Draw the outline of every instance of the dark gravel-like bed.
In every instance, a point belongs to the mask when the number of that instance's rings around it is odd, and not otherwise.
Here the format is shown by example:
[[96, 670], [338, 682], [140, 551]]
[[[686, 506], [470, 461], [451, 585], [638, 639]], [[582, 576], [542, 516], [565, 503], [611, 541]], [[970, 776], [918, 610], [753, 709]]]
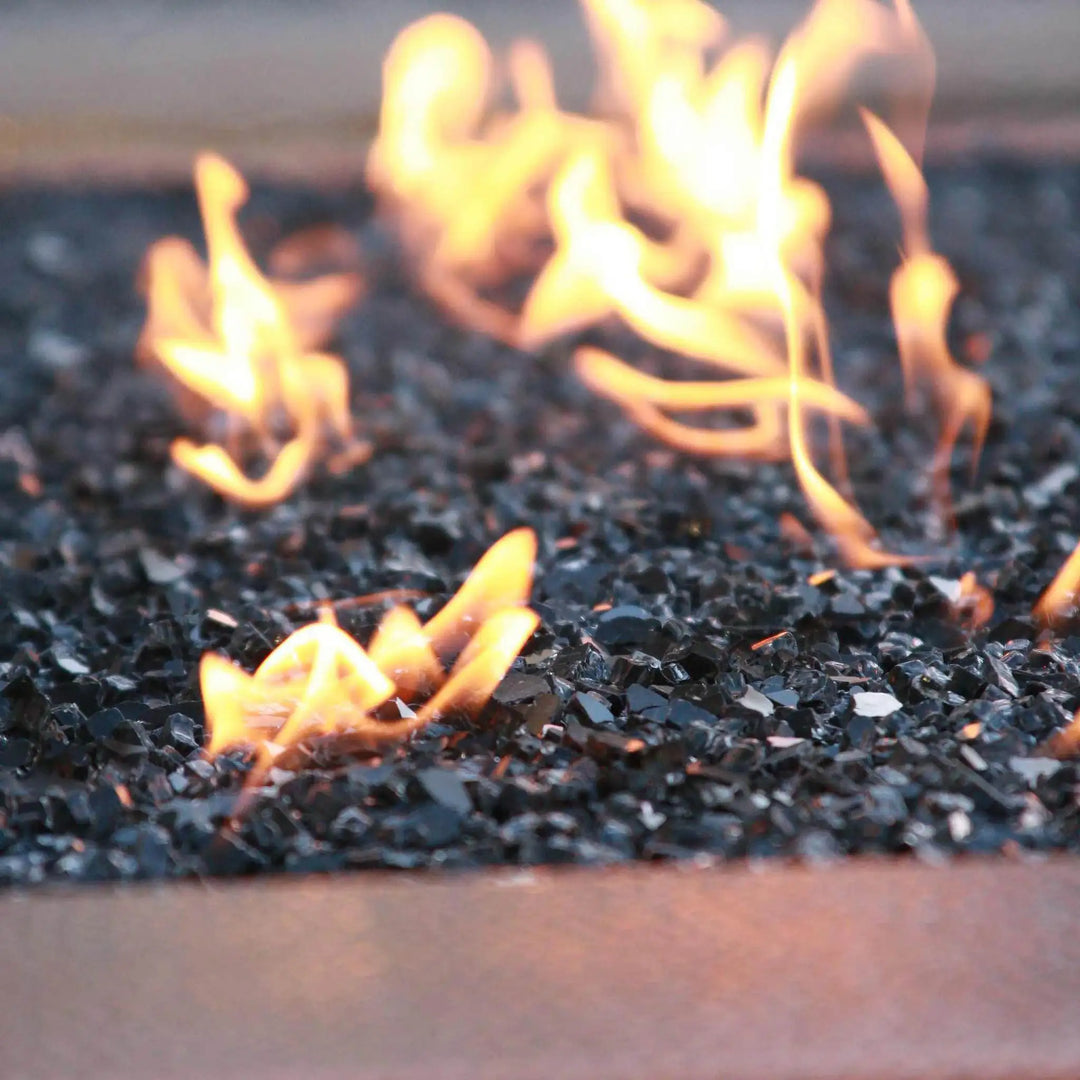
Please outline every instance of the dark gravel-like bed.
[[[202, 239], [192, 191], [19, 188], [0, 193], [0, 875], [4, 883], [384, 867], [411, 868], [786, 854], [818, 859], [862, 852], [1014, 852], [1078, 847], [1078, 768], [1037, 749], [1080, 705], [1080, 640], [1073, 622], [1049, 637], [1029, 618], [1032, 604], [1074, 544], [1080, 524], [1080, 169], [980, 163], [930, 173], [934, 238], [963, 281], [952, 330], [958, 356], [981, 360], [994, 387], [995, 417], [975, 481], [966, 448], [955, 458], [956, 533], [938, 527], [925, 474], [936, 432], [927, 418], [904, 411], [886, 293], [899, 242], [895, 210], [878, 178], [826, 178], [836, 215], [830, 251], [829, 305], [841, 387], [870, 408], [877, 427], [848, 435], [855, 494], [890, 546], [932, 558], [913, 568], [839, 573], [815, 586], [807, 579], [838, 564], [823, 534], [810, 551], [781, 515], [811, 522], [790, 466], [686, 458], [655, 443], [575, 379], [568, 343], [530, 357], [454, 327], [409, 286], [365, 193], [258, 188], [243, 221], [256, 253], [298, 227], [333, 220], [357, 231], [373, 283], [366, 301], [344, 322], [335, 346], [349, 363], [358, 430], [375, 445], [372, 461], [344, 476], [317, 475], [286, 503], [263, 513], [229, 507], [169, 464], [169, 441], [186, 429], [163, 381], [132, 361], [144, 311], [134, 283], [146, 245], [169, 232]], [[237, 751], [207, 762], [196, 666], [205, 649], [221, 650], [250, 669], [315, 611], [316, 603], [405, 587], [431, 594], [419, 607], [434, 610], [496, 537], [527, 523], [541, 539], [534, 602], [543, 624], [476, 724], [440, 724], [378, 757], [340, 741], [307, 743], [279, 759], [270, 786], [235, 825], [228, 822], [249, 761]], [[950, 607], [956, 581], [969, 569], [994, 593], [995, 615], [973, 634]], [[363, 641], [386, 607], [343, 606], [341, 624]], [[877, 717], [853, 695], [890, 694], [902, 707]]]

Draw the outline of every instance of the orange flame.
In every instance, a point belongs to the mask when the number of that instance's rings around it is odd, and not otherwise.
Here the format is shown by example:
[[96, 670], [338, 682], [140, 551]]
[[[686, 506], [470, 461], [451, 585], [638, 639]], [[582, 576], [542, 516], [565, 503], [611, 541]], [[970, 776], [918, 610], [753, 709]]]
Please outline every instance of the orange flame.
[[[893, 281], [892, 301], [905, 376], [931, 393], [943, 427], [932, 467], [940, 502], [946, 506], [948, 461], [964, 426], [973, 426], [978, 450], [990, 418], [987, 383], [952, 359], [945, 340], [946, 321], [958, 286], [948, 264], [930, 249], [925, 226], [926, 188], [917, 167], [935, 74], [932, 50], [907, 0], [820, 0], [784, 44], [770, 72], [769, 52], [759, 40], [729, 41], [724, 19], [702, 0], [581, 0], [600, 59], [599, 120], [572, 116], [558, 109], [548, 65], [536, 45], [516, 45], [508, 66], [519, 107], [509, 113], [489, 112], [496, 64], [478, 31], [457, 17], [439, 15], [417, 22], [397, 39], [384, 66], [383, 120], [367, 172], [385, 210], [394, 215], [423, 285], [463, 322], [531, 350], [562, 336], [617, 319], [651, 345], [709, 365], [723, 380], [676, 382], [638, 372], [602, 349], [578, 349], [575, 368], [590, 387], [620, 404], [635, 421], [658, 438], [688, 452], [775, 458], [789, 452], [811, 508], [853, 566], [879, 566], [908, 560], [880, 550], [873, 529], [846, 494], [847, 474], [839, 423], [868, 423], [865, 410], [835, 389], [827, 319], [821, 299], [825, 240], [832, 212], [824, 190], [794, 171], [795, 144], [805, 124], [837, 105], [860, 65], [873, 56], [900, 55], [919, 86], [905, 126], [910, 153], [882, 121], [864, 113], [887, 181], [900, 206], [905, 230], [905, 258]], [[805, 413], [823, 414], [829, 423], [831, 481], [814, 461]], [[492, 299], [499, 287], [535, 270], [535, 281], [517, 314]], [[736, 410], [751, 417], [747, 427], [706, 428], [674, 415]]]
[[[688, 452], [773, 459], [783, 455], [786, 446], [779, 408], [789, 394], [790, 380], [782, 375], [727, 380], [720, 382], [667, 381], [638, 371], [598, 348], [582, 347], [574, 354], [577, 372], [589, 387], [621, 404], [641, 427], [672, 445]], [[802, 403], [826, 414], [858, 423], [869, 422], [866, 413], [860, 406], [823, 381], [802, 378], [799, 392]], [[741, 428], [714, 430], [694, 427], [668, 418], [662, 409], [692, 412], [732, 408], [749, 409], [755, 418], [753, 425]]]
[[[195, 183], [207, 238], [208, 265], [204, 265], [187, 241], [169, 237], [153, 245], [147, 255], [148, 316], [139, 344], [140, 354], [153, 357], [206, 409], [223, 413], [228, 423], [226, 446], [176, 439], [171, 450], [175, 462], [228, 498], [261, 507], [281, 500], [294, 489], [324, 448], [327, 432], [347, 446], [353, 462], [365, 456], [352, 440], [347, 372], [340, 358], [311, 350], [328, 336], [340, 315], [358, 299], [361, 283], [356, 273], [331, 274], [308, 282], [272, 282], [263, 277], [246, 250], [235, 219], [248, 196], [247, 186], [240, 174], [221, 158], [205, 152], [195, 162]], [[237, 462], [255, 448], [266, 454], [270, 462], [261, 476], [252, 479]]]
[[917, 164], [892, 131], [875, 115], [864, 109], [862, 115], [889, 188], [900, 210], [904, 237], [904, 260], [892, 278], [890, 297], [909, 402], [918, 383], [928, 385], [943, 425], [932, 469], [943, 508], [948, 507], [948, 469], [954, 446], [965, 426], [971, 425], [974, 433], [976, 462], [990, 422], [992, 409], [990, 386], [980, 375], [959, 365], [951, 354], [945, 337], [949, 314], [960, 286], [948, 261], [932, 251], [927, 232], [928, 191]]
[[1080, 595], [1080, 545], [1079, 543], [1034, 607], [1036, 617], [1047, 623], [1053, 623], [1072, 606], [1075, 605]]
[[957, 594], [950, 604], [952, 614], [963, 626], [972, 631], [980, 629], [988, 623], [993, 616], [994, 608], [993, 596], [989, 590], [978, 582], [974, 572], [968, 570], [961, 578], [958, 584]]
[[[852, 503], [845, 499], [814, 463], [809, 446], [803, 412], [803, 383], [809, 359], [805, 329], [808, 323], [820, 327], [824, 319], [813, 314], [821, 309], [819, 277], [808, 290], [790, 264], [786, 241], [787, 208], [797, 187], [793, 169], [793, 142], [797, 130], [800, 80], [820, 64], [819, 24], [812, 18], [788, 40], [775, 68], [769, 89], [763, 135], [756, 235], [765, 254], [763, 267], [782, 313], [788, 364], [788, 440], [795, 470], [814, 516], [834, 537], [841, 553], [850, 566], [875, 567], [906, 561], [902, 557], [877, 550], [875, 530]], [[819, 332], [816, 342], [825, 375], [832, 376], [827, 339]]]
[[[517, 529], [496, 542], [480, 560], [455, 596], [425, 624], [407, 607], [394, 607], [382, 620], [366, 650], [338, 626], [330, 605], [321, 610], [319, 620], [292, 633], [249, 675], [220, 654], [205, 654], [200, 662], [200, 679], [209, 736], [206, 751], [211, 757], [240, 744], [260, 747], [248, 785], [258, 783], [277, 753], [311, 734], [347, 733], [374, 746], [400, 740], [453, 711], [476, 712], [482, 707], [540, 621], [528, 607], [536, 549], [535, 533], [528, 529]], [[428, 697], [415, 713], [384, 720], [377, 711], [394, 697], [411, 702], [423, 694]], [[443, 664], [456, 657], [448, 673]]]
[[580, 133], [601, 131], [596, 125], [557, 109], [547, 57], [533, 44], [518, 42], [511, 54], [511, 79], [521, 107], [516, 113], [487, 116], [494, 80], [492, 55], [482, 36], [463, 18], [439, 13], [420, 20], [401, 32], [383, 62], [383, 94], [379, 133], [368, 155], [367, 179], [386, 206], [402, 209], [402, 238], [428, 291], [454, 316], [490, 334], [509, 340], [516, 334], [514, 317], [482, 296], [484, 286], [535, 265], [531, 247], [546, 231], [543, 201], [537, 192]]

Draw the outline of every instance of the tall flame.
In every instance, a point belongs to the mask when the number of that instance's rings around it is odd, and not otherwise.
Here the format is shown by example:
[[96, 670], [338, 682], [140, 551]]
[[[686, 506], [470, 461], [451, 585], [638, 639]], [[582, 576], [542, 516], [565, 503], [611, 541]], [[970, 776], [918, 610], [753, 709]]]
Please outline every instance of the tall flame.
[[398, 36], [383, 62], [383, 94], [379, 133], [368, 155], [367, 178], [386, 205], [404, 209], [402, 237], [427, 289], [452, 314], [486, 332], [508, 340], [514, 337], [514, 319], [482, 295], [487, 285], [534, 266], [533, 243], [547, 232], [542, 198], [537, 193], [571, 145], [580, 137], [602, 138], [599, 126], [557, 109], [548, 62], [541, 49], [519, 42], [511, 54], [511, 76], [520, 107], [515, 113], [486, 116], [493, 89], [493, 59], [484, 38], [466, 21], [450, 14], [436, 14], [415, 22]]
[[[338, 626], [331, 606], [323, 607], [318, 621], [293, 632], [250, 675], [219, 654], [204, 654], [200, 664], [200, 680], [208, 730], [207, 754], [212, 757], [233, 746], [254, 745], [260, 749], [248, 784], [257, 784], [280, 750], [312, 734], [347, 733], [374, 746], [400, 740], [447, 714], [480, 710], [540, 621], [528, 607], [536, 549], [535, 533], [523, 528], [505, 535], [482, 557], [455, 596], [425, 624], [407, 607], [394, 607], [382, 620], [366, 650]], [[405, 702], [426, 698], [416, 711], [388, 720], [377, 711], [395, 697]]]
[[[872, 56], [900, 56], [919, 87], [898, 115], [908, 148], [876, 115], [864, 114], [885, 178], [901, 209], [905, 259], [893, 279], [892, 304], [903, 368], [910, 389], [927, 388], [941, 420], [941, 433], [932, 468], [942, 508], [946, 506], [948, 461], [962, 429], [972, 426], [978, 450], [990, 418], [990, 395], [984, 380], [952, 360], [944, 332], [957, 285], [949, 264], [930, 248], [926, 230], [926, 188], [918, 168], [934, 75], [933, 52], [907, 0], [819, 0], [771, 64], [767, 48], [755, 39], [731, 42], [723, 18], [702, 0], [582, 0], [600, 59], [599, 120], [573, 116], [558, 109], [547, 63], [535, 46], [518, 44], [510, 55], [510, 77], [519, 105], [513, 112], [491, 112], [495, 66], [484, 39], [462, 19], [442, 15], [419, 21], [399, 36], [384, 65], [383, 119], [367, 172], [384, 210], [395, 217], [423, 285], [462, 321], [530, 349], [599, 324], [618, 320], [651, 345], [709, 365], [716, 380], [677, 382], [644, 374], [602, 349], [578, 349], [574, 361], [581, 377], [660, 439], [689, 452], [776, 458], [788, 452], [816, 517], [835, 537], [848, 563], [869, 567], [904, 560], [880, 550], [870, 525], [845, 494], [847, 470], [838, 424], [867, 422], [865, 411], [835, 388], [827, 319], [821, 298], [830, 205], [823, 189], [794, 171], [798, 139], [805, 125], [837, 105], [857, 70]], [[832, 480], [813, 461], [805, 413], [819, 411], [829, 420]], [[520, 311], [496, 302], [500, 287], [535, 269], [535, 279]], [[749, 426], [699, 427], [676, 415], [734, 411], [751, 416]]]
[[991, 419], [992, 405], [989, 385], [978, 374], [959, 365], [952, 356], [945, 338], [949, 313], [960, 286], [949, 263], [931, 249], [927, 230], [928, 190], [917, 165], [895, 134], [875, 115], [864, 109], [861, 114], [871, 137], [885, 180], [900, 210], [904, 237], [903, 261], [893, 277], [889, 291], [909, 401], [919, 383], [928, 387], [943, 424], [933, 468], [941, 503], [948, 505], [948, 467], [956, 441], [966, 425], [973, 427], [977, 452], [984, 440]]
[[[186, 391], [226, 419], [225, 444], [198, 445], [187, 438], [176, 439], [171, 450], [176, 463], [227, 497], [252, 506], [267, 505], [288, 496], [323, 450], [328, 433], [347, 448], [355, 460], [363, 459], [364, 448], [352, 440], [348, 374], [340, 358], [314, 350], [359, 295], [361, 284], [356, 273], [333, 274], [302, 283], [269, 281], [252, 261], [237, 227], [236, 214], [249, 197], [243, 177], [222, 158], [204, 152], [195, 163], [195, 184], [207, 239], [208, 263], [204, 265], [190, 244], [178, 238], [166, 238], [153, 245], [147, 256], [148, 317], [139, 344], [140, 355], [155, 358]], [[240, 465], [254, 448], [270, 459], [263, 474], [253, 479]]]

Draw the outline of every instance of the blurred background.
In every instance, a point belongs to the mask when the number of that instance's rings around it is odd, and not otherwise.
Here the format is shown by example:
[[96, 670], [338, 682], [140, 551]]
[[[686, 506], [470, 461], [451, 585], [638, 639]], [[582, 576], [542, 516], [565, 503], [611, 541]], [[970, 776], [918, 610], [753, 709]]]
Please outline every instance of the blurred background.
[[[582, 107], [594, 73], [588, 39], [576, 0], [451, 0], [445, 6], [419, 0], [97, 0], [5, 0], [0, 5], [0, 165], [5, 175], [115, 177], [187, 175], [193, 150], [210, 145], [235, 158], [242, 167], [280, 174], [355, 179], [378, 111], [381, 58], [395, 34], [411, 20], [436, 10], [453, 10], [474, 21], [497, 50], [518, 35], [542, 40], [553, 59], [563, 105]], [[1080, 0], [916, 0], [914, 5], [938, 52], [939, 72], [933, 151], [942, 154], [987, 147], [1042, 154], [1080, 154]], [[731, 0], [718, 4], [736, 32], [764, 32], [777, 41], [810, 6], [803, 0]]]

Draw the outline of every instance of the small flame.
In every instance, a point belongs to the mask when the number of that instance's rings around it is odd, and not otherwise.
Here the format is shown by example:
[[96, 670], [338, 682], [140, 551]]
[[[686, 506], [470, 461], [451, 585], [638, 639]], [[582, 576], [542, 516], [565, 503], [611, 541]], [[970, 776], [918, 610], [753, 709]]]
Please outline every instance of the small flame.
[[[866, 411], [836, 389], [823, 295], [824, 245], [832, 212], [825, 192], [793, 168], [798, 137], [807, 123], [836, 106], [862, 63], [874, 56], [900, 56], [920, 88], [903, 117], [910, 152], [882, 120], [863, 113], [888, 184], [901, 208], [905, 258], [894, 279], [891, 300], [908, 388], [930, 393], [943, 427], [932, 467], [940, 506], [947, 508], [949, 458], [964, 427], [972, 427], [979, 448], [990, 419], [987, 383], [951, 358], [944, 333], [958, 284], [947, 262], [930, 248], [926, 230], [926, 187], [918, 167], [935, 73], [932, 50], [907, 0], [819, 0], [770, 65], [769, 50], [758, 40], [730, 41], [724, 18], [702, 0], [581, 0], [601, 61], [597, 118], [574, 117], [558, 108], [548, 63], [536, 45], [520, 42], [510, 51], [509, 74], [518, 108], [492, 111], [497, 68], [483, 37], [461, 18], [441, 14], [419, 21], [399, 35], [384, 65], [384, 105], [368, 173], [384, 211], [393, 214], [424, 287], [461, 321], [530, 350], [599, 324], [620, 321], [650, 345], [710, 366], [715, 379], [679, 382], [644, 374], [601, 348], [578, 348], [574, 366], [587, 385], [619, 404], [639, 425], [672, 446], [694, 453], [774, 458], [789, 454], [815, 517], [835, 538], [848, 564], [871, 567], [911, 561], [880, 549], [873, 529], [849, 497], [840, 422], [868, 424]], [[814, 463], [806, 421], [811, 410], [827, 418], [831, 479]], [[527, 273], [535, 277], [519, 311], [496, 302], [495, 293]], [[745, 427], [697, 426], [685, 414], [734, 413], [751, 418]]]
[[[333, 274], [305, 282], [272, 282], [262, 275], [246, 250], [235, 219], [249, 193], [242, 176], [222, 158], [205, 152], [195, 162], [195, 184], [207, 238], [208, 265], [204, 265], [192, 247], [177, 237], [155, 243], [147, 254], [148, 315], [139, 346], [140, 355], [154, 357], [205, 410], [223, 413], [227, 423], [225, 446], [177, 439], [172, 446], [173, 461], [228, 498], [252, 506], [269, 505], [289, 495], [323, 450], [327, 431], [347, 448], [353, 462], [364, 457], [351, 435], [348, 374], [340, 358], [314, 350], [358, 296], [362, 285], [356, 273]], [[263, 474], [253, 479], [238, 464], [256, 447], [270, 459]]]
[[[480, 560], [455, 596], [431, 620], [422, 624], [411, 609], [400, 606], [390, 610], [379, 625], [366, 650], [339, 626], [329, 604], [321, 610], [319, 620], [292, 633], [250, 675], [221, 655], [205, 654], [200, 664], [200, 679], [209, 736], [205, 752], [212, 758], [230, 747], [254, 745], [260, 747], [248, 786], [258, 783], [279, 751], [312, 734], [347, 733], [375, 746], [403, 739], [454, 710], [475, 713], [484, 705], [540, 621], [528, 607], [536, 549], [535, 533], [528, 529], [517, 529], [496, 542]], [[415, 712], [385, 720], [376, 711], [395, 697], [409, 703], [422, 696], [427, 698]], [[454, 657], [449, 673], [443, 666]]]
[[861, 112], [887, 183], [900, 210], [904, 239], [903, 261], [892, 278], [890, 297], [903, 371], [910, 405], [917, 385], [927, 385], [943, 425], [932, 470], [942, 508], [947, 512], [949, 503], [948, 470], [955, 443], [968, 424], [974, 432], [976, 463], [991, 420], [992, 404], [989, 385], [980, 375], [959, 365], [952, 356], [945, 338], [949, 314], [960, 287], [949, 263], [931, 249], [927, 229], [928, 190], [917, 165], [895, 134], [875, 115], [866, 110]]
[[1080, 597], [1080, 545], [1079, 543], [1036, 604], [1034, 610], [1036, 617], [1046, 623], [1053, 623], [1058, 619], [1071, 607], [1075, 605]]
[[994, 608], [993, 596], [989, 590], [978, 582], [974, 572], [968, 570], [961, 578], [958, 584], [957, 595], [950, 605], [953, 616], [970, 631], [976, 631], [986, 625], [993, 616]]

